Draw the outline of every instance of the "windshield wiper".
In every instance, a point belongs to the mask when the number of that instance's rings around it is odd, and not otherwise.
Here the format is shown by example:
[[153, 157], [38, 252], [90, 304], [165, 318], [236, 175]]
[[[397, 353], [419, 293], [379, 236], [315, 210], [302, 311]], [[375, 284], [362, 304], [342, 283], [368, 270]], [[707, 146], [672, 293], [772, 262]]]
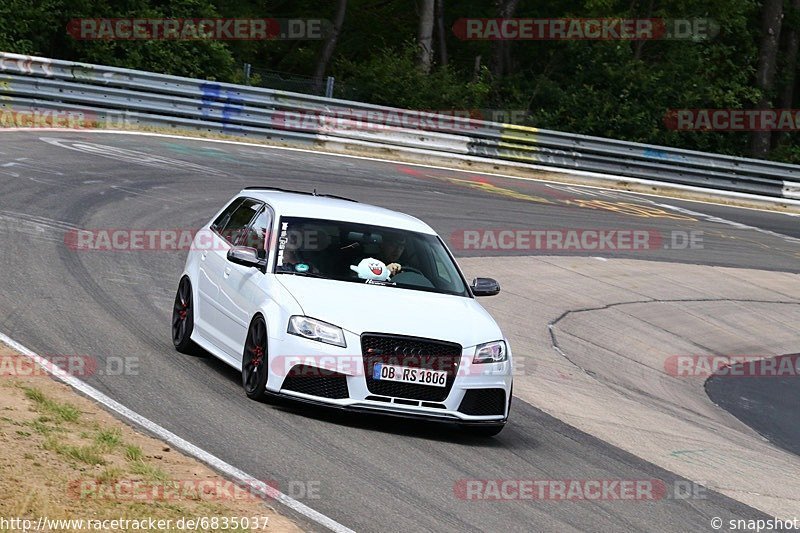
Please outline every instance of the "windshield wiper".
[[293, 275], [297, 276], [310, 277], [324, 279], [332, 279], [327, 277], [320, 274], [309, 272], [284, 271], [276, 271], [275, 274], [282, 274]]

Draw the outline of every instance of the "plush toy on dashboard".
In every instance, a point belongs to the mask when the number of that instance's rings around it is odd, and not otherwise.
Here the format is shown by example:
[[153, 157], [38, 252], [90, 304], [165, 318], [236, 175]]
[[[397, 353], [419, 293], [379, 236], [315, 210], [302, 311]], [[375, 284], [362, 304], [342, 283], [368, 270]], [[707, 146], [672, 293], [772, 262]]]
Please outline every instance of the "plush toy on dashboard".
[[389, 279], [391, 272], [383, 262], [377, 259], [371, 258], [362, 259], [357, 266], [351, 265], [350, 269], [356, 273], [360, 279], [379, 281], [385, 281]]

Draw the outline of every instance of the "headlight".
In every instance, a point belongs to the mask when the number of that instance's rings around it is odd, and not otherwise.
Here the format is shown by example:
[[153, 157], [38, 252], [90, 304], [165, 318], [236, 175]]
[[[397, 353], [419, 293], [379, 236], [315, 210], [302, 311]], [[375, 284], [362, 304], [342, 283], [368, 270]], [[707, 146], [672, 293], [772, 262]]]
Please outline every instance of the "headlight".
[[504, 341], [496, 341], [478, 345], [476, 348], [475, 355], [473, 361], [474, 364], [503, 362], [507, 360], [508, 356], [506, 345]]
[[289, 321], [288, 329], [288, 333], [314, 340], [346, 348], [346, 344], [342, 328], [311, 318], [303, 316], [292, 316]]

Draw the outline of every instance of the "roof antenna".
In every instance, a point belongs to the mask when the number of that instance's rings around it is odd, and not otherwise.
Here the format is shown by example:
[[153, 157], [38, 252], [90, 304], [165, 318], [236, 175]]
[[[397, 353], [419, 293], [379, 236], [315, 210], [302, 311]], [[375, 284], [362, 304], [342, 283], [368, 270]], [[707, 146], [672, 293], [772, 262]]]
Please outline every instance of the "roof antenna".
[[317, 191], [315, 187], [313, 190], [313, 196], [317, 196]]

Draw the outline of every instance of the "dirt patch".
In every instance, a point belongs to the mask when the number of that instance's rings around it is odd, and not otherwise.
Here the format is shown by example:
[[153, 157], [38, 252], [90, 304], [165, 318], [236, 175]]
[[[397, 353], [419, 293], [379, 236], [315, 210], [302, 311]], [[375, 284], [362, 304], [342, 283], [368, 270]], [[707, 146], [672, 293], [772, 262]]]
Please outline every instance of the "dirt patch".
[[[255, 490], [228, 481], [206, 466], [154, 438], [143, 434], [120, 421], [91, 401], [40, 371], [34, 371], [33, 363], [0, 344], [0, 480], [0, 517], [32, 520], [35, 528], [43, 517], [49, 520], [81, 519], [87, 521], [119, 520], [102, 524], [103, 531], [265, 531], [303, 531], [258, 495]], [[39, 531], [86, 531], [90, 524], [50, 524]], [[0, 521], [0, 531], [20, 531], [20, 527]], [[159, 519], [167, 527], [153, 526]]]

